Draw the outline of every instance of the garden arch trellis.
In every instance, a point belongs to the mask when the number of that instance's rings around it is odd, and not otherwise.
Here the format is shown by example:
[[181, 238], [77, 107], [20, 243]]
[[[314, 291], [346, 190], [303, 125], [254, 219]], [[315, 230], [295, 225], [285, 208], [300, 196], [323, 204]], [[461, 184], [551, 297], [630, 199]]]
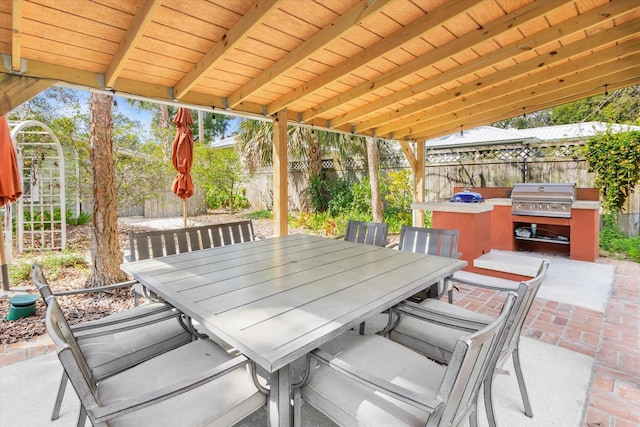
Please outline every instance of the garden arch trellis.
[[16, 148], [17, 158], [23, 181], [23, 194], [18, 200], [16, 212], [16, 238], [19, 252], [34, 250], [53, 249], [65, 250], [66, 244], [65, 166], [64, 153], [57, 137], [49, 127], [41, 122], [32, 120], [17, 122], [10, 122], [11, 136]]

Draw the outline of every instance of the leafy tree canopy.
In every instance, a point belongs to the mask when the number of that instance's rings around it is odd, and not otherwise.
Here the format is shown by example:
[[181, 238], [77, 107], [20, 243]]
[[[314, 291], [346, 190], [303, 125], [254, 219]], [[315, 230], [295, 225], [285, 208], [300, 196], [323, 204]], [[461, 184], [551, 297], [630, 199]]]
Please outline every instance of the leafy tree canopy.
[[511, 128], [520, 129], [595, 121], [611, 123], [640, 125], [640, 84], [580, 100], [548, 109], [530, 113], [523, 111], [522, 115], [498, 122], [492, 125], [501, 128]]

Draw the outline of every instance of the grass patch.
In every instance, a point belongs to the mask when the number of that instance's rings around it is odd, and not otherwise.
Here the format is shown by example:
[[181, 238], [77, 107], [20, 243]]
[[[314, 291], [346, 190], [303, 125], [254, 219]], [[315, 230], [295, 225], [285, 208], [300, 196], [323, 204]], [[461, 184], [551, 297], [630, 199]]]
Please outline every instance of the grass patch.
[[255, 210], [257, 211], [252, 211], [248, 216], [249, 219], [271, 219], [272, 217], [272, 212], [269, 210]]
[[15, 284], [30, 281], [33, 263], [37, 262], [46, 270], [48, 278], [53, 280], [59, 277], [63, 268], [74, 268], [88, 270], [88, 265], [81, 252], [71, 250], [67, 250], [62, 252], [55, 252], [41, 253], [36, 255], [23, 257], [11, 263], [9, 270], [10, 282]]

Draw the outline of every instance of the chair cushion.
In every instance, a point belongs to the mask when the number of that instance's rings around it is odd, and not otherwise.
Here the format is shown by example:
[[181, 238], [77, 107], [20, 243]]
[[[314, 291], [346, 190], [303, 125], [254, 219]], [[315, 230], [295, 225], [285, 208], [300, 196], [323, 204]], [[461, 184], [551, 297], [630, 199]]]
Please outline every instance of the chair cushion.
[[[108, 422], [108, 426], [190, 426], [201, 425], [224, 426], [232, 425], [266, 404], [266, 396], [257, 390], [245, 369], [238, 369], [217, 379], [156, 404], [117, 418]], [[102, 405], [106, 405], [129, 400], [135, 397], [199, 374], [233, 358], [233, 357], [210, 340], [200, 339], [140, 364], [118, 375], [110, 377], [98, 383], [97, 396]]]
[[[328, 367], [322, 365], [313, 371], [309, 381], [301, 390], [302, 396], [314, 406], [326, 414], [340, 425], [350, 426], [375, 425], [425, 425], [429, 415], [426, 411], [414, 407], [397, 399], [381, 393], [343, 375]], [[357, 336], [337, 353], [333, 352], [340, 359], [361, 370], [370, 373], [427, 397], [436, 398], [446, 368], [406, 348], [377, 335]]]
[[495, 319], [494, 317], [473, 311], [441, 300], [433, 299], [427, 299], [419, 303], [420, 307], [424, 309], [435, 313], [454, 316], [460, 319], [487, 324], [492, 323]]
[[135, 365], [159, 354], [191, 342], [193, 336], [186, 331], [174, 317], [141, 327], [114, 333], [77, 339], [78, 343], [92, 372], [94, 378], [100, 378], [117, 372]]
[[[434, 323], [427, 322], [410, 316], [402, 316], [400, 321], [396, 328], [390, 332], [389, 337], [392, 340], [410, 348], [434, 360], [447, 364], [451, 358], [453, 350], [459, 338], [470, 333], [470, 332]], [[418, 304], [431, 312], [454, 316], [463, 319], [488, 324], [496, 319], [489, 316], [471, 311], [436, 299], [428, 299]]]

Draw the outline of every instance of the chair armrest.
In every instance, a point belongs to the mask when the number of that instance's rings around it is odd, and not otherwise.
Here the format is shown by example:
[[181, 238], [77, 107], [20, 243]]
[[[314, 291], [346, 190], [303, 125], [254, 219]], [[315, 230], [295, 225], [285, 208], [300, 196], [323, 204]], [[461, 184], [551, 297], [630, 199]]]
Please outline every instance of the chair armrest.
[[[214, 380], [248, 364], [249, 360], [244, 356], [240, 355], [200, 374], [144, 394], [128, 400], [101, 407], [87, 408], [93, 412], [97, 422], [101, 423], [109, 420], [150, 406], [186, 392]], [[126, 371], [122, 374], [126, 376]]]
[[125, 255], [124, 258], [127, 262], [133, 262], [137, 260], [130, 254], [129, 255]]
[[391, 311], [398, 315], [407, 315], [429, 323], [433, 323], [471, 333], [479, 330], [485, 327], [489, 323], [468, 319], [464, 319], [453, 314], [447, 314], [440, 312], [436, 312], [425, 308], [417, 304], [411, 302], [405, 301], [391, 308]]
[[84, 323], [72, 326], [71, 329], [78, 340], [99, 336], [108, 335], [119, 332], [130, 330], [149, 325], [169, 319], [178, 317], [183, 314], [167, 305], [165, 310], [164, 307], [153, 312], [143, 313], [137, 316], [124, 317], [117, 319]]
[[316, 349], [310, 355], [310, 359], [314, 359], [341, 374], [362, 384], [417, 408], [433, 413], [444, 403], [442, 399], [438, 398], [430, 398], [397, 385], [372, 373], [361, 370], [320, 349]]
[[446, 279], [447, 280], [455, 283], [493, 290], [500, 291], [517, 291], [520, 282], [475, 273], [463, 271], [458, 271]]
[[121, 288], [126, 287], [130, 287], [138, 283], [137, 281], [133, 280], [132, 281], [128, 281], [100, 287], [95, 287], [79, 289], [74, 290], [57, 292], [53, 292], [53, 296], [61, 296], [81, 294], [87, 293], [102, 292]]

